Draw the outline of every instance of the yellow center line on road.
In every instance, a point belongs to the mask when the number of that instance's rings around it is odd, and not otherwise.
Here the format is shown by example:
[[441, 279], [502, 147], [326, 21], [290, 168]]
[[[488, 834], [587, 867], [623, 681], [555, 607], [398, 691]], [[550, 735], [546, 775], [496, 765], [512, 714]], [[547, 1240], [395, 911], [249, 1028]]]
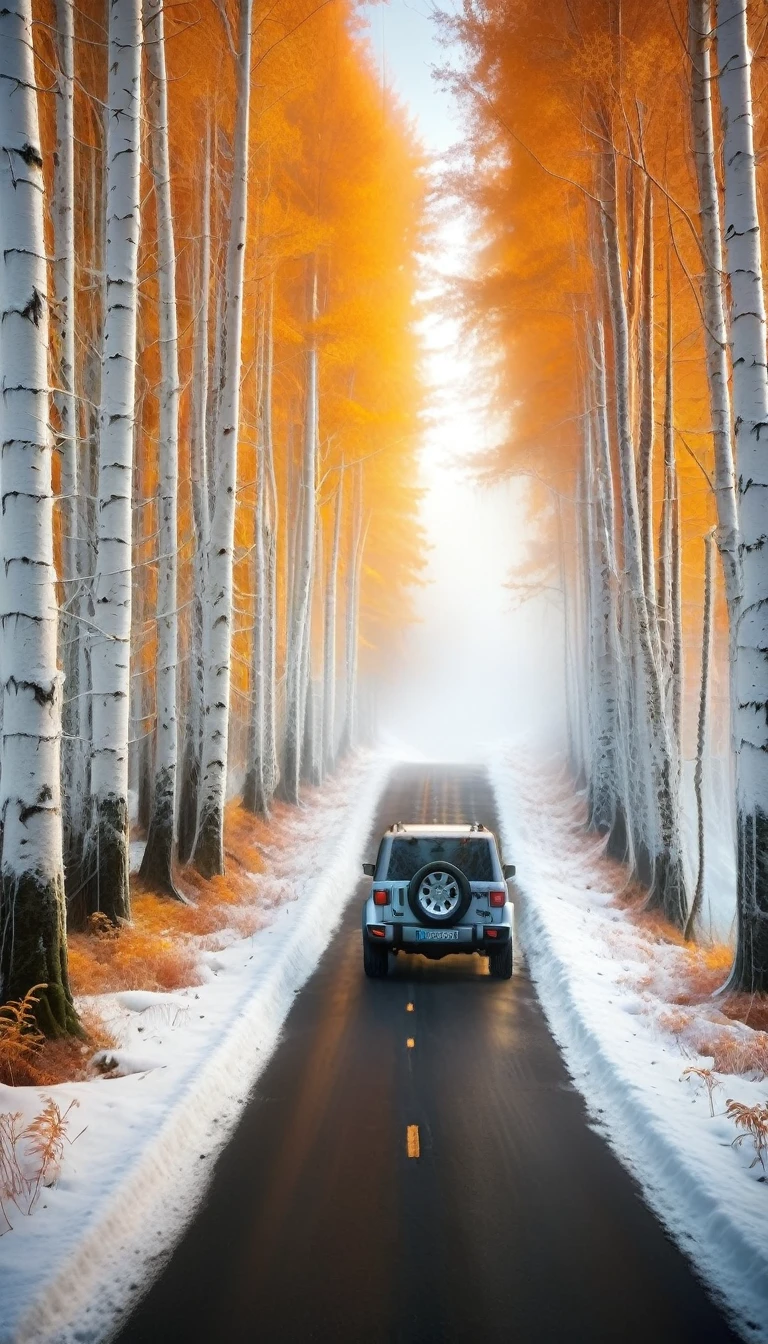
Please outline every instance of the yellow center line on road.
[[413, 1037], [409, 1037], [406, 1041], [407, 1048], [411, 1049], [414, 1048], [415, 1041]]
[[409, 1158], [419, 1158], [420, 1154], [419, 1133], [418, 1125], [408, 1125], [406, 1138], [407, 1142], [407, 1154]]

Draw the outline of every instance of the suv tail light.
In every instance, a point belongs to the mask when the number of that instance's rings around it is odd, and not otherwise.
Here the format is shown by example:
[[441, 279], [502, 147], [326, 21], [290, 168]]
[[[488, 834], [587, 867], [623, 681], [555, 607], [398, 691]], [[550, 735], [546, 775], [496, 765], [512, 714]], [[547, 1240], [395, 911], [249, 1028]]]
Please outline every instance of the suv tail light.
[[498, 889], [489, 891], [489, 906], [498, 908], [504, 906], [507, 900], [507, 894], [506, 889]]
[[378, 890], [374, 890], [373, 895], [374, 904], [377, 906], [383, 906], [389, 904], [389, 891], [380, 889]]

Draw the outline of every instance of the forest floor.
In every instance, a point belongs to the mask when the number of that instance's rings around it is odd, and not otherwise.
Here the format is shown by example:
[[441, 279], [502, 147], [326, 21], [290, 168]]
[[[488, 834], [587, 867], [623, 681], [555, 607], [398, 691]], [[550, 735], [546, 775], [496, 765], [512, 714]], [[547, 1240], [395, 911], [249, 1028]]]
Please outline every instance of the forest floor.
[[768, 1339], [765, 1317], [768, 1247], [765, 1234], [768, 1199], [768, 1039], [765, 1002], [717, 994], [732, 961], [729, 946], [686, 944], [677, 931], [643, 909], [644, 893], [628, 882], [626, 868], [604, 857], [604, 842], [586, 829], [586, 804], [557, 762], [546, 763], [518, 748], [501, 752], [492, 766], [506, 855], [517, 864], [517, 917], [521, 942], [552, 1029], [596, 1125], [641, 1184], [645, 1197], [701, 1274], [735, 1314], [746, 1337]]
[[[0, 1086], [0, 1205], [0, 1344], [69, 1338], [84, 1310], [101, 1316], [88, 1324], [95, 1338], [148, 1257], [163, 1255], [195, 1206], [255, 1080], [269, 1058], [290, 1005], [324, 949], [355, 882], [375, 807], [390, 765], [385, 760], [360, 755], [320, 789], [308, 791], [301, 807], [277, 806], [268, 824], [231, 805], [226, 821], [227, 877], [199, 885], [183, 873], [181, 883], [195, 902], [189, 906], [152, 895], [135, 882], [132, 926], [117, 933], [101, 927], [72, 939], [70, 961], [76, 1003], [91, 1037], [88, 1043], [65, 1048], [47, 1047], [27, 1063], [31, 1085]], [[41, 1171], [40, 1138], [50, 1149]]]

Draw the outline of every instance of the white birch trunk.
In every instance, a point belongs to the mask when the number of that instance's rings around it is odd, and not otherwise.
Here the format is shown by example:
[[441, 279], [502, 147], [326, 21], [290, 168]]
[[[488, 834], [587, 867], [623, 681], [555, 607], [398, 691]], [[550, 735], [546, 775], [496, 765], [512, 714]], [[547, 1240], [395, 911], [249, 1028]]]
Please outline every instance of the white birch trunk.
[[335, 722], [337, 677], [336, 666], [338, 570], [340, 551], [344, 472], [342, 468], [335, 497], [332, 544], [327, 571], [325, 597], [323, 680], [323, 732], [322, 755], [326, 772], [332, 771], [335, 764], [336, 730]]
[[663, 487], [659, 537], [659, 564], [657, 606], [662, 667], [669, 706], [670, 667], [672, 636], [672, 576], [671, 563], [675, 465], [674, 436], [673, 332], [671, 292], [671, 278], [668, 268], [667, 277], [667, 307], [663, 436], [664, 463], [663, 468]]
[[85, 765], [81, 727], [82, 699], [80, 693], [82, 610], [79, 573], [81, 522], [79, 503], [78, 418], [76, 391], [76, 289], [74, 200], [74, 10], [72, 0], [56, 0], [57, 81], [56, 114], [57, 143], [54, 164], [54, 312], [57, 338], [56, 369], [58, 386], [54, 399], [58, 418], [57, 447], [60, 463], [63, 609], [59, 633], [64, 677], [62, 771], [69, 784], [63, 796], [66, 862], [79, 872], [85, 823]]
[[144, 17], [149, 83], [148, 110], [157, 219], [157, 243], [161, 385], [159, 393], [159, 463], [156, 700], [157, 710], [153, 790], [148, 837], [141, 868], [142, 878], [169, 894], [177, 895], [172, 876], [175, 823], [178, 742], [177, 699], [178, 626], [177, 567], [178, 529], [177, 525], [179, 408], [180, 396], [176, 286], [176, 263], [171, 186], [163, 0], [144, 0]]
[[211, 271], [211, 128], [209, 120], [206, 133], [203, 180], [201, 240], [193, 355], [192, 419], [190, 439], [190, 467], [194, 541], [189, 694], [184, 732], [184, 746], [180, 790], [178, 847], [180, 860], [186, 864], [192, 854], [196, 832], [204, 716], [205, 672], [207, 661], [205, 654], [207, 567], [210, 538], [210, 513], [208, 467], [209, 322]]
[[[318, 353], [314, 331], [310, 338], [306, 355], [306, 374], [301, 487], [300, 492], [301, 538], [294, 576], [294, 600], [292, 607], [288, 663], [286, 674], [286, 711], [284, 757], [283, 796], [289, 801], [298, 803], [301, 772], [301, 755], [304, 732], [307, 655], [309, 634], [316, 504], [318, 388]], [[317, 316], [317, 266], [314, 262], [311, 283], [310, 319], [313, 324]]]
[[244, 274], [247, 226], [252, 0], [240, 0], [237, 72], [237, 104], [226, 277], [226, 341], [221, 392], [216, 419], [215, 490], [207, 571], [210, 643], [207, 652], [205, 717], [198, 826], [195, 847], [195, 863], [203, 877], [224, 873], [224, 816], [226, 797], [230, 700], [234, 541], [240, 396]]
[[0, 806], [3, 834], [0, 874], [0, 1003], [20, 998], [39, 985], [36, 1014], [41, 1027], [51, 1036], [78, 1029], [67, 979], [60, 767], [62, 688], [57, 663], [57, 602], [53, 531], [52, 445], [49, 430], [49, 324], [44, 225], [44, 191], [33, 48], [31, 0], [18, 0], [12, 8], [0, 9], [0, 369], [2, 373], [0, 403], [2, 567], [0, 574], [0, 682], [2, 686], [2, 788]]
[[667, 919], [682, 928], [687, 912], [680, 829], [679, 800], [675, 790], [675, 775], [657, 655], [643, 580], [642, 544], [629, 401], [630, 373], [628, 327], [621, 276], [621, 261], [616, 216], [616, 183], [614, 153], [603, 154], [603, 203], [602, 223], [614, 343], [616, 410], [624, 535], [624, 565], [637, 645], [637, 664], [635, 712], [640, 731], [634, 739], [643, 752], [647, 743], [650, 754], [651, 786], [644, 803], [645, 837], [653, 874], [648, 901], [662, 909]]
[[128, 765], [132, 556], [132, 475], [135, 396], [137, 307], [137, 264], [140, 228], [141, 30], [140, 0], [110, 0], [108, 56], [108, 109], [106, 191], [106, 304], [102, 356], [96, 570], [94, 582], [95, 633], [91, 639], [92, 713], [91, 795], [92, 814], [86, 848], [86, 869], [89, 909], [100, 910], [114, 921], [130, 916], [128, 844]]
[[595, 775], [591, 803], [591, 823], [598, 829], [609, 832], [608, 848], [613, 857], [625, 860], [628, 850], [627, 786], [621, 766], [622, 741], [619, 731], [619, 636], [618, 613], [619, 585], [616, 548], [616, 516], [614, 496], [613, 471], [608, 416], [605, 341], [602, 321], [597, 321], [593, 340], [588, 333], [588, 348], [592, 374], [592, 396], [594, 400], [596, 509], [595, 520], [599, 575], [598, 602], [599, 640], [597, 652], [598, 690], [600, 704], [598, 754], [595, 760]]
[[644, 236], [641, 293], [642, 298], [639, 327], [640, 403], [638, 446], [638, 482], [644, 586], [652, 628], [655, 624], [655, 564], [653, 478], [653, 454], [655, 427], [654, 315], [654, 267], [653, 200], [650, 181], [647, 179], [644, 218]]
[[243, 805], [251, 811], [264, 814], [267, 809], [263, 772], [263, 757], [266, 686], [265, 665], [267, 642], [267, 592], [265, 535], [266, 493], [265, 455], [263, 441], [263, 400], [265, 392], [265, 329], [266, 313], [262, 312], [258, 325], [257, 339], [258, 355], [258, 435], [256, 459], [256, 485], [257, 495], [254, 521], [253, 564], [253, 582], [255, 606], [252, 646], [247, 764], [243, 792]]
[[718, 62], [720, 70], [720, 99], [724, 131], [726, 269], [731, 295], [730, 331], [733, 367], [733, 407], [735, 419], [736, 476], [738, 481], [742, 591], [735, 652], [736, 769], [737, 803], [737, 950], [731, 986], [752, 993], [768, 991], [768, 459], [768, 375], [766, 344], [766, 317], [758, 208], [751, 84], [752, 55], [748, 41], [746, 0], [718, 0]]
[[705, 539], [705, 567], [701, 670], [700, 676], [696, 755], [694, 771], [694, 788], [697, 817], [697, 880], [685, 930], [686, 938], [693, 938], [703, 904], [705, 871], [705, 824], [703, 786], [704, 778], [704, 761], [707, 739], [709, 704], [709, 681], [712, 652], [713, 604], [713, 590], [712, 537], [709, 533]]
[[357, 727], [356, 722], [358, 665], [360, 580], [365, 539], [365, 532], [363, 528], [363, 467], [361, 462], [354, 466], [354, 480], [352, 510], [352, 525], [348, 566], [346, 602], [345, 685], [345, 702], [344, 723], [338, 756], [344, 756], [355, 747], [357, 740]]
[[264, 532], [266, 605], [264, 665], [265, 686], [264, 699], [264, 717], [262, 733], [262, 766], [261, 770], [266, 810], [274, 797], [279, 779], [277, 748], [277, 692], [276, 677], [278, 600], [277, 577], [277, 543], [279, 520], [279, 504], [275, 471], [272, 409], [273, 405], [274, 329], [274, 276], [270, 280], [266, 327], [262, 441], [264, 478], [265, 484]]
[[731, 639], [734, 640], [741, 586], [738, 517], [733, 455], [727, 332], [723, 283], [724, 272], [711, 91], [711, 0], [689, 0], [688, 21], [688, 47], [691, 59], [691, 103], [694, 155], [697, 176], [704, 271], [702, 286], [705, 345], [714, 452], [714, 478], [718, 525], [717, 542], [722, 560]]

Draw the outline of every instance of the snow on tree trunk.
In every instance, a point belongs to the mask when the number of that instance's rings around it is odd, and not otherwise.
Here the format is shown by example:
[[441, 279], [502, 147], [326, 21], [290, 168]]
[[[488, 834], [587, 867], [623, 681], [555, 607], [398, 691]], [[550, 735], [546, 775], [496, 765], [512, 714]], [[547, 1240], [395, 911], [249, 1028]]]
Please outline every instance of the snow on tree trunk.
[[92, 806], [85, 860], [89, 910], [100, 910], [113, 921], [130, 916], [128, 837], [128, 765], [132, 559], [132, 483], [137, 321], [137, 262], [140, 230], [141, 14], [139, 0], [110, 0], [108, 54], [106, 205], [106, 306], [103, 339], [100, 418], [96, 569], [94, 581], [95, 632], [91, 638], [92, 708], [91, 794]]
[[210, 646], [206, 651], [205, 716], [198, 823], [194, 854], [195, 864], [205, 878], [224, 872], [224, 815], [226, 798], [230, 699], [234, 539], [240, 398], [244, 273], [247, 226], [252, 0], [240, 0], [237, 72], [237, 101], [226, 274], [226, 343], [223, 357], [222, 384], [216, 420], [215, 473], [214, 499], [207, 569]]
[[635, 711], [639, 731], [634, 740], [641, 744], [648, 739], [652, 785], [644, 804], [644, 838], [653, 868], [649, 902], [663, 910], [665, 916], [678, 927], [684, 926], [687, 910], [680, 830], [679, 800], [675, 788], [675, 772], [656, 651], [643, 581], [642, 546], [629, 396], [630, 380], [629, 336], [621, 273], [621, 260], [616, 211], [616, 172], [614, 155], [610, 151], [603, 156], [603, 201], [602, 224], [613, 335], [619, 467], [624, 528], [624, 564], [637, 657]]
[[35, 986], [41, 986], [36, 1013], [41, 1027], [51, 1036], [78, 1029], [67, 978], [60, 767], [62, 688], [57, 663], [57, 605], [53, 526], [52, 446], [49, 428], [47, 261], [44, 234], [44, 185], [39, 131], [30, 0], [17, 0], [13, 8], [0, 9], [0, 292], [0, 368], [3, 374], [0, 401], [2, 568], [0, 579], [0, 680], [2, 684], [2, 791], [0, 798], [3, 838], [0, 874], [0, 1001], [19, 999]]
[[708, 534], [705, 540], [705, 567], [701, 670], [700, 678], [696, 757], [694, 771], [694, 788], [697, 817], [697, 855], [698, 859], [697, 880], [685, 930], [686, 938], [692, 938], [701, 913], [704, 891], [705, 863], [705, 825], [703, 787], [704, 758], [706, 746], [707, 734], [710, 665], [712, 657], [713, 595], [712, 534]]
[[[318, 358], [316, 339], [313, 331], [310, 337], [306, 354], [305, 396], [300, 509], [301, 524], [300, 541], [294, 573], [294, 597], [289, 635], [288, 665], [286, 671], [286, 714], [282, 792], [286, 801], [298, 802], [301, 773], [301, 758], [306, 702], [305, 695], [315, 528], [317, 456]], [[311, 281], [310, 320], [313, 324], [317, 316], [317, 266], [314, 262]]]
[[178, 447], [180, 390], [176, 293], [176, 263], [172, 203], [164, 24], [162, 0], [144, 0], [144, 18], [149, 80], [148, 112], [157, 219], [157, 256], [159, 295], [159, 334], [161, 381], [159, 396], [159, 548], [157, 594], [156, 721], [153, 795], [146, 847], [141, 866], [141, 877], [167, 893], [177, 895], [172, 876], [175, 822], [178, 742], [177, 703], [178, 621], [177, 609], [177, 545]]
[[720, 72], [720, 99], [724, 132], [725, 220], [726, 268], [731, 294], [730, 331], [732, 352], [736, 466], [739, 489], [740, 546], [742, 589], [735, 652], [736, 770], [737, 804], [737, 948], [731, 986], [751, 993], [768, 991], [768, 453], [768, 379], [765, 308], [753, 130], [751, 64], [745, 0], [718, 0], [718, 61]]
[[338, 571], [340, 548], [344, 474], [341, 470], [335, 498], [332, 545], [328, 563], [325, 594], [323, 680], [323, 729], [322, 756], [326, 772], [332, 771], [335, 763], [336, 658]]
[[204, 634], [207, 625], [205, 613], [210, 524], [208, 465], [209, 322], [211, 270], [211, 128], [209, 120], [206, 133], [203, 179], [201, 240], [193, 356], [192, 419], [190, 437], [190, 466], [194, 540], [190, 665], [179, 799], [179, 825], [178, 848], [180, 861], [186, 863], [192, 855], [196, 833], [204, 714], [205, 671], [206, 664]]
[[722, 560], [731, 639], [735, 638], [741, 584], [739, 546], [739, 527], [733, 455], [727, 331], [723, 285], [724, 272], [711, 91], [712, 82], [710, 52], [712, 32], [711, 0], [689, 0], [688, 19], [688, 46], [691, 62], [691, 105], [694, 157], [697, 176], [704, 270], [702, 284], [705, 347], [714, 451], [714, 482], [718, 524], [717, 541]]

